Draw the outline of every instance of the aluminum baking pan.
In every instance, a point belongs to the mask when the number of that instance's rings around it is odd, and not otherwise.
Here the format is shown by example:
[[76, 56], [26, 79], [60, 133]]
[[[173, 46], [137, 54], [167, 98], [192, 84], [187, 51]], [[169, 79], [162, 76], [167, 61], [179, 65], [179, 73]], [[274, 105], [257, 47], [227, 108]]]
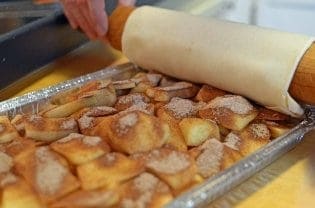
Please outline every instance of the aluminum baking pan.
[[80, 86], [89, 81], [93, 80], [119, 77], [123, 77], [123, 73], [129, 73], [138, 69], [135, 64], [128, 63], [117, 66], [113, 67], [109, 67], [105, 69], [92, 73], [52, 86], [36, 91], [28, 93], [24, 95], [1, 102], [0, 103], [0, 115], [7, 115], [11, 118], [17, 114], [23, 114], [30, 113], [34, 114], [39, 112], [42, 107], [46, 104], [50, 97], [58, 93], [59, 92], [67, 90], [76, 87]]
[[[274, 140], [254, 153], [248, 156], [231, 167], [211, 178], [187, 192], [179, 196], [166, 206], [168, 208], [181, 208], [202, 207], [207, 205], [212, 201], [231, 189], [241, 183], [260, 170], [300, 143], [305, 134], [314, 129], [315, 129], [315, 108], [310, 106], [305, 106], [305, 118], [295, 127], [284, 135]], [[53, 86], [15, 98], [6, 101], [0, 102], [0, 115], [7, 115], [11, 117], [17, 114], [32, 113], [37, 113], [50, 97], [61, 91], [77, 87], [89, 81], [99, 79], [123, 77], [123, 73], [129, 73], [138, 69], [136, 65], [129, 63], [121, 65], [107, 68], [94, 73], [88, 74], [75, 79], [70, 80], [57, 85]]]

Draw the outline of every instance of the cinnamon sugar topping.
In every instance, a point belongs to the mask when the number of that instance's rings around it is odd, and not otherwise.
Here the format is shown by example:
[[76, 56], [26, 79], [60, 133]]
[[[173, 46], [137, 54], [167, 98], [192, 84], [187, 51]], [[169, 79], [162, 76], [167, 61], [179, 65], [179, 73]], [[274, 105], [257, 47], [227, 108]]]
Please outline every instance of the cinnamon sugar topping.
[[78, 120], [79, 125], [81, 129], [87, 129], [92, 127], [93, 125], [94, 117], [90, 117], [85, 115], [81, 117]]
[[85, 136], [82, 140], [83, 144], [87, 145], [88, 146], [95, 146], [97, 145], [102, 141], [100, 137], [94, 136]]
[[196, 114], [198, 109], [198, 105], [191, 101], [187, 99], [184, 99], [176, 97], [174, 99], [173, 97], [169, 103], [165, 105], [165, 108], [173, 113], [173, 114], [176, 118], [180, 118], [192, 116]]
[[270, 137], [270, 133], [267, 126], [264, 124], [251, 124], [249, 127], [255, 138], [264, 138], [268, 137], [268, 138]]
[[210, 139], [205, 142], [206, 144], [202, 145], [206, 148], [203, 149], [201, 154], [197, 157], [196, 162], [198, 170], [198, 173], [204, 177], [209, 177], [215, 174], [220, 171], [220, 163], [223, 156], [223, 144], [218, 141], [219, 140], [214, 139]]
[[133, 181], [133, 186], [137, 192], [138, 192], [137, 197], [130, 198], [126, 198], [122, 200], [121, 206], [125, 208], [136, 207], [143, 208], [148, 206], [154, 196], [155, 192], [163, 190], [165, 192], [169, 191], [168, 187], [163, 183], [156, 177], [153, 175], [149, 173], [143, 173], [136, 177]]
[[135, 177], [134, 184], [135, 188], [139, 191], [143, 193], [147, 191], [153, 191], [159, 181], [158, 178], [157, 178], [151, 174], [147, 173], [143, 173], [136, 178]]
[[232, 132], [231, 132], [226, 136], [224, 144], [229, 147], [236, 150], [239, 150], [239, 145], [241, 140], [239, 136], [236, 134]]
[[155, 189], [159, 181], [156, 177], [151, 174], [147, 173], [143, 173], [134, 180], [134, 185], [136, 189], [140, 192], [140, 195], [134, 203], [138, 206], [135, 207], [145, 207], [149, 204], [152, 199]]
[[114, 108], [106, 106], [97, 106], [92, 108], [83, 115], [84, 116], [96, 116], [94, 117], [100, 116], [104, 116], [112, 114], [118, 111]]
[[161, 80], [162, 76], [161, 74], [150, 74], [150, 73], [146, 75], [149, 81], [152, 86], [156, 86], [159, 82]]
[[174, 174], [186, 169], [190, 166], [190, 164], [188, 156], [180, 152], [172, 151], [170, 152], [172, 153], [165, 155], [161, 154], [158, 158], [157, 154], [153, 152], [153, 158], [150, 158], [147, 164], [148, 167], [153, 169], [157, 171], [169, 174]]
[[146, 103], [149, 102], [149, 99], [143, 95], [139, 93], [132, 93], [134, 94], [130, 94], [123, 96], [121, 96], [117, 102], [117, 104], [136, 104], [146, 102]]
[[121, 134], [126, 134], [130, 128], [134, 126], [137, 122], [138, 121], [138, 117], [136, 113], [132, 112], [133, 113], [129, 113], [125, 115], [120, 118], [119, 117], [118, 124], [118, 132]]
[[123, 96], [120, 97], [116, 104], [116, 107], [120, 110], [124, 112], [139, 111], [140, 111], [147, 114], [152, 114], [154, 113], [154, 109], [149, 107], [151, 107], [150, 103], [149, 105], [150, 100], [148, 97], [141, 93], [133, 93], [131, 94], [130, 94]]
[[75, 128], [77, 124], [75, 120], [76, 119], [70, 118], [72, 119], [68, 119], [62, 122], [60, 127], [65, 130], [73, 129]]
[[49, 147], [40, 147], [36, 150], [35, 154], [36, 160], [36, 183], [38, 190], [40, 193], [48, 195], [52, 195], [56, 193], [60, 188], [64, 179], [68, 172], [66, 168], [61, 164], [58, 162], [54, 155], [48, 148]]
[[227, 96], [217, 97], [210, 101], [207, 107], [214, 108], [226, 108], [238, 114], [247, 114], [252, 110], [254, 109], [252, 105], [244, 98], [240, 96], [232, 95], [225, 95]]
[[128, 84], [132, 83], [132, 84], [136, 82], [132, 79], [127, 79], [129, 80], [122, 80], [114, 81], [113, 83], [114, 87], [115, 85]]
[[139, 111], [140, 111], [147, 114], [152, 115], [154, 114], [154, 105], [151, 109], [151, 105], [144, 102], [139, 102], [141, 103], [138, 103], [134, 105], [133, 105], [125, 110], [124, 112]]

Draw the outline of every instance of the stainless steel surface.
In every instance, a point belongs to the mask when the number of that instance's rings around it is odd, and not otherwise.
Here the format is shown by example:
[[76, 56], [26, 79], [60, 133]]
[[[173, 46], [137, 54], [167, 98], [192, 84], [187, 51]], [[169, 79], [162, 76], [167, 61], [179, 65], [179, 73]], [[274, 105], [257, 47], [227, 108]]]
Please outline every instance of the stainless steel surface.
[[[0, 18], [0, 26], [1, 24], [0, 31], [0, 35], [15, 29], [24, 25], [25, 24], [29, 23], [38, 19], [37, 17], [26, 17], [22, 18], [16, 17], [2, 17], [4, 18]], [[0, 14], [1, 16], [1, 12]]]
[[[206, 206], [207, 204], [239, 184], [266, 166], [297, 145], [302, 139], [305, 134], [315, 128], [315, 108], [306, 105], [306, 114], [305, 119], [289, 132], [285, 135], [274, 140], [270, 143], [226, 170], [213, 177], [190, 191], [180, 196], [165, 207], [172, 208], [199, 207]], [[35, 92], [29, 93], [23, 96], [8, 100], [0, 103], [0, 115], [7, 115], [11, 117], [17, 114], [32, 113], [37, 113], [40, 109], [47, 101], [51, 96], [61, 91], [73, 88], [81, 85], [91, 80], [108, 78], [121, 76], [124, 73], [138, 69], [134, 64], [129, 63], [120, 66], [112, 67], [90, 74], [53, 86]]]
[[61, 9], [60, 5], [58, 4], [37, 5], [35, 4], [31, 1], [6, 1], [4, 2], [0, 2], [0, 18], [14, 18], [35, 17], [43, 17], [49, 15], [50, 15]]
[[59, 4], [41, 5], [36, 5], [31, 1], [0, 1], [0, 35], [7, 32], [11, 31], [31, 22], [37, 20], [41, 17], [45, 17], [46, 16], [51, 15], [62, 9]]

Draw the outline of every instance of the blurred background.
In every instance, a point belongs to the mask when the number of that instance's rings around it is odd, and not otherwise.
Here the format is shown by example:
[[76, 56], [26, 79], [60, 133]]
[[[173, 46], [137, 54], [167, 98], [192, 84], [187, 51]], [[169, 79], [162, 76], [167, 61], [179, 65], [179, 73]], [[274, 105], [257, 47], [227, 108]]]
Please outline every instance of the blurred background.
[[286, 31], [306, 34], [314, 36], [315, 34], [315, 0], [165, 0], [155, 3], [159, 6], [177, 9], [189, 12], [193, 14], [214, 17], [249, 24], [278, 29]]

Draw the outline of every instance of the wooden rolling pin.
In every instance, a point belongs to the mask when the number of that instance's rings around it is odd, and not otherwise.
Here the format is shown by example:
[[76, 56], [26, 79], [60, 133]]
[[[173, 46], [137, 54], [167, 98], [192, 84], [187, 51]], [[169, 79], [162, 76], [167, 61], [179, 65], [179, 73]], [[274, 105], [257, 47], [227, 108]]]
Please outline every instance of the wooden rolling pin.
[[[300, 61], [296, 71], [293, 79], [290, 85], [289, 92], [294, 98], [302, 102], [315, 105], [315, 45], [314, 42], [304, 55]], [[122, 45], [121, 41], [124, 28], [126, 22], [129, 16], [135, 8], [131, 7], [118, 7], [111, 15], [109, 19], [109, 27], [108, 38], [112, 46], [120, 51], [122, 49]]]

